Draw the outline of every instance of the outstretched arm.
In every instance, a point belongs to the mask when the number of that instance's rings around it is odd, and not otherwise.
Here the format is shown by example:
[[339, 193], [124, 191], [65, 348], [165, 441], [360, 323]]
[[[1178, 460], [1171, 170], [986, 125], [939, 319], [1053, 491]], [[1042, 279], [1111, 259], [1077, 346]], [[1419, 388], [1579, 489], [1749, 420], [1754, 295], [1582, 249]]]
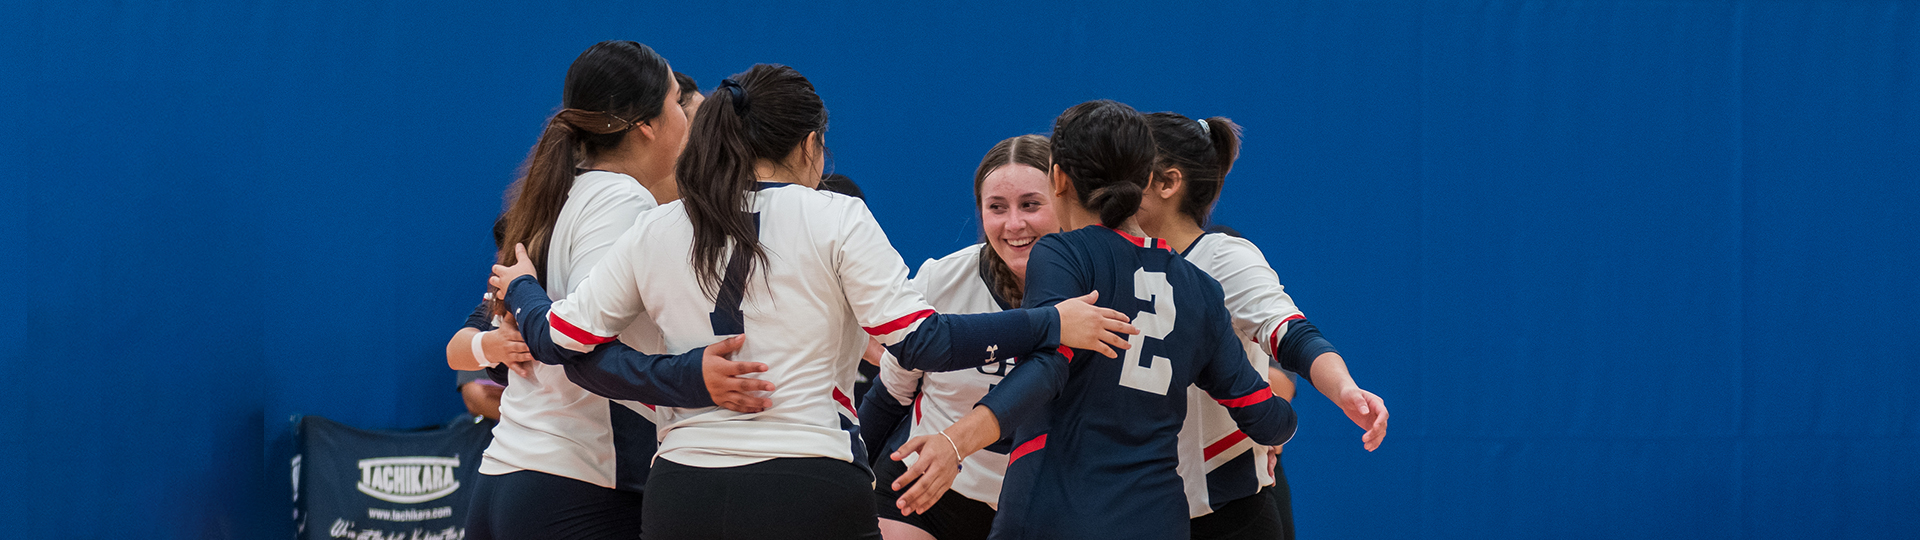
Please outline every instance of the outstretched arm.
[[1369, 451], [1377, 449], [1386, 436], [1388, 412], [1383, 400], [1378, 396], [1359, 387], [1351, 376], [1342, 357], [1311, 322], [1297, 316], [1276, 325], [1262, 345], [1272, 352], [1277, 367], [1300, 375], [1343, 411], [1354, 423], [1366, 431], [1362, 437], [1363, 446]]
[[1114, 350], [1127, 348], [1123, 334], [1138, 333], [1119, 312], [1093, 306], [1089, 300], [1072, 300], [1034, 309], [1009, 310], [997, 313], [960, 315], [938, 314], [908, 282], [909, 270], [863, 204], [851, 209], [837, 242], [836, 274], [858, 324], [897, 358], [905, 369], [935, 372], [969, 369], [1009, 358], [1022, 357], [1031, 351], [1053, 349], [1063, 344], [1115, 356]]

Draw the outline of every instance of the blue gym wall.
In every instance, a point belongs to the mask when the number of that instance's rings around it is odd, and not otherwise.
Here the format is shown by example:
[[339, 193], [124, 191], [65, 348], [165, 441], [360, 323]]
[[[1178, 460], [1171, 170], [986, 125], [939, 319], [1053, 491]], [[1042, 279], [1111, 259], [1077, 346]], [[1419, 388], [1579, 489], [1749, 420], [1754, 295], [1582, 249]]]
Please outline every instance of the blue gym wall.
[[997, 139], [1047, 129], [1054, 114], [1081, 100], [1113, 97], [1143, 110], [1229, 116], [1246, 126], [1246, 149], [1215, 216], [1260, 243], [1295, 299], [1346, 355], [1358, 381], [1387, 399], [1394, 426], [1379, 452], [1361, 451], [1358, 430], [1312, 390], [1301, 393], [1302, 432], [1285, 454], [1302, 538], [1912, 537], [1920, 522], [1920, 334], [1912, 330], [1920, 234], [1920, 3], [1881, 1], [1266, 1], [1187, 6], [1164, 2], [1027, 2], [949, 7], [913, 2], [422, 3], [418, 2], [8, 2], [0, 19], [0, 264], [10, 285], [0, 319], [1, 536], [24, 538], [275, 538], [287, 535], [291, 415], [314, 414], [369, 428], [437, 424], [462, 410], [441, 350], [481, 291], [500, 194], [555, 105], [566, 66], [588, 44], [611, 38], [646, 42], [707, 87], [755, 62], [789, 63], [811, 77], [831, 110], [836, 169], [856, 179], [909, 263], [946, 253], [976, 239], [968, 179], [980, 155]]

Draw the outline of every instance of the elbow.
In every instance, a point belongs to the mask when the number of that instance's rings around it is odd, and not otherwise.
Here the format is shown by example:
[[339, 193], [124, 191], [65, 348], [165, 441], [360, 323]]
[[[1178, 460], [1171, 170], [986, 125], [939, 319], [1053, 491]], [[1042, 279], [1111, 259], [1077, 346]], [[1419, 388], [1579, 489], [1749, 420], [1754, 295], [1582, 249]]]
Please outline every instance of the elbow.
[[[1297, 417], [1291, 406], [1282, 406], [1278, 410], [1275, 415], [1274, 428], [1267, 439], [1262, 441], [1255, 441], [1264, 445], [1271, 446], [1283, 445], [1291, 440], [1297, 432]], [[1282, 405], [1286, 402], [1280, 402]]]

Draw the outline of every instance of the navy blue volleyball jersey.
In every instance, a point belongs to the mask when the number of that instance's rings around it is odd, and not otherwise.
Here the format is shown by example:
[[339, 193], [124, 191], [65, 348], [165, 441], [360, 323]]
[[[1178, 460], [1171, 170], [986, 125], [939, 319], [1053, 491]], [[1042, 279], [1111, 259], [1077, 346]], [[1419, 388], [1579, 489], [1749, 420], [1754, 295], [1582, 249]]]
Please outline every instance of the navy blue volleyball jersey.
[[1295, 431], [1294, 412], [1249, 364], [1216, 281], [1168, 249], [1163, 240], [1136, 237], [1097, 225], [1044, 237], [1038, 241], [1027, 264], [1026, 306], [1050, 306], [1095, 290], [1101, 294], [1096, 304], [1128, 314], [1141, 334], [1129, 337], [1133, 347], [1116, 359], [1081, 349], [1032, 353], [981, 401], [1000, 419], [1003, 433], [1014, 441], [992, 535], [996, 539], [1053, 539], [1188, 538], [1189, 516], [1182, 481], [1176, 470], [1178, 435], [1186, 414], [1186, 387], [1194, 384], [1224, 405], [1243, 432], [1262, 445], [1284, 444]]

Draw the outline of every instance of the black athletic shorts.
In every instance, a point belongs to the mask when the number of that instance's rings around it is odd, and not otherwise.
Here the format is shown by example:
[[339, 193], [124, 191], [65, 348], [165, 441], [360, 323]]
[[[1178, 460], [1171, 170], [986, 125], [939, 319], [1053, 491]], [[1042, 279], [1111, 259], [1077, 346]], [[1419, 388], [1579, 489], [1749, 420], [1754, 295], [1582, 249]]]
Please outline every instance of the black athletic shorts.
[[636, 539], [641, 531], [643, 496], [639, 493], [602, 487], [586, 482], [541, 472], [523, 470], [501, 475], [477, 475], [468, 514], [466, 540], [542, 540]]
[[946, 493], [925, 513], [904, 517], [896, 505], [900, 493], [891, 490], [892, 483], [906, 471], [907, 465], [882, 455], [873, 468], [877, 479], [873, 489], [880, 518], [896, 521], [917, 527], [939, 540], [987, 540], [996, 512], [989, 504], [971, 499], [951, 490]]
[[747, 540], [880, 539], [869, 472], [851, 463], [828, 458], [778, 458], [740, 467], [702, 468], [679, 464], [664, 458], [655, 458], [648, 481], [643, 537], [652, 540]]
[[1190, 524], [1192, 540], [1275, 540], [1292, 537], [1278, 514], [1278, 506], [1274, 501], [1274, 488], [1268, 487], [1253, 495], [1229, 502], [1207, 515], [1192, 519]]

